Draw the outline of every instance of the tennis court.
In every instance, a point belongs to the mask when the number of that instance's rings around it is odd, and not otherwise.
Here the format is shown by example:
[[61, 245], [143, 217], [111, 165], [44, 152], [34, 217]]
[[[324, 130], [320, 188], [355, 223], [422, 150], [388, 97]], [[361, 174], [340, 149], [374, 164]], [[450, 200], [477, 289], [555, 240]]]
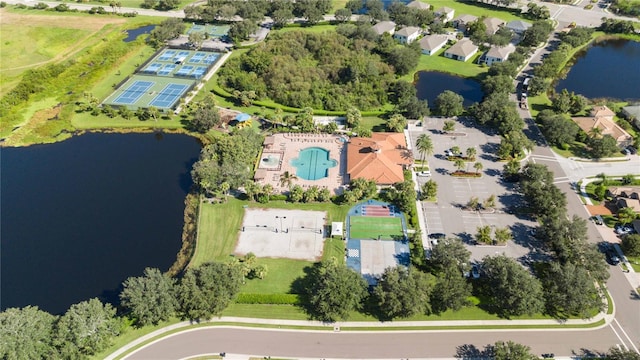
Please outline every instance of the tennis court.
[[220, 38], [227, 35], [230, 29], [230, 25], [207, 25], [195, 24], [186, 32], [189, 34], [196, 32], [203, 32], [207, 33], [210, 37], [215, 38]]
[[147, 90], [153, 86], [154, 82], [148, 81], [135, 81], [128, 87], [114, 100], [113, 104], [131, 105], [137, 102]]
[[181, 76], [185, 77], [189, 75], [194, 68], [194, 66], [188, 65], [183, 65], [181, 68], [176, 71], [175, 76]]
[[188, 88], [188, 85], [171, 83], [171, 84], [166, 85], [164, 89], [150, 102], [150, 105], [160, 108], [171, 108], [180, 98], [185, 93]]
[[355, 239], [366, 239], [395, 240], [399, 238], [403, 238], [403, 228], [401, 218], [397, 217], [380, 217], [358, 216], [350, 216], [350, 226], [349, 237]]
[[201, 62], [206, 56], [206, 53], [202, 52], [197, 52], [190, 58], [188, 62], [190, 63], [197, 64]]

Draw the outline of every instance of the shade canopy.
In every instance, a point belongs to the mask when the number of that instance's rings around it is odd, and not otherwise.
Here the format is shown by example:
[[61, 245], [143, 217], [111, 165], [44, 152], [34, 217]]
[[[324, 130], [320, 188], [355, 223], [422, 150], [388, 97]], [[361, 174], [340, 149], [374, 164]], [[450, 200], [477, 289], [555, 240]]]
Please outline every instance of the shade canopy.
[[244, 122], [250, 119], [252, 117], [248, 114], [244, 113], [241, 113], [237, 115], [235, 119], [236, 120], [239, 122]]

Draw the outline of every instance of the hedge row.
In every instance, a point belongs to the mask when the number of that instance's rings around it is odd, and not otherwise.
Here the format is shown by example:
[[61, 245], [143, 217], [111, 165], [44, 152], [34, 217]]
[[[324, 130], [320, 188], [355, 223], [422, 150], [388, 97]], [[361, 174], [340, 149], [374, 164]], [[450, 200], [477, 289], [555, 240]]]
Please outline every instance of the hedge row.
[[265, 304], [288, 305], [296, 305], [300, 304], [299, 295], [293, 294], [263, 294], [245, 293], [241, 293], [236, 297], [235, 303], [244, 304]]

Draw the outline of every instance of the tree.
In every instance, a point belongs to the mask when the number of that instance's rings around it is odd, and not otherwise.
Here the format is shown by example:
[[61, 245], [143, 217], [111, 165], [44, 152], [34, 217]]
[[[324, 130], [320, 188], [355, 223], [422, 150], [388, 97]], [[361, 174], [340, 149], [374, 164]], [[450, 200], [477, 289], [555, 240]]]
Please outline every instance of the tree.
[[547, 39], [549, 35], [553, 30], [553, 25], [549, 21], [545, 20], [540, 20], [533, 23], [531, 27], [526, 30], [523, 34], [523, 38], [521, 44], [525, 46], [536, 46]]
[[419, 44], [416, 42], [414, 43], [419, 45], [415, 46], [410, 45], [401, 47], [394, 48], [387, 58], [388, 63], [395, 68], [396, 74], [401, 76], [407, 74], [418, 65], [419, 60], [421, 55]]
[[439, 313], [443, 312], [449, 309], [456, 311], [460, 310], [462, 307], [470, 305], [470, 301], [468, 299], [471, 295], [471, 284], [463, 277], [459, 267], [454, 264], [449, 264], [444, 266], [438, 274], [436, 283], [433, 290], [431, 298], [432, 307], [434, 312]]
[[146, 111], [151, 118], [153, 118], [157, 123], [158, 117], [160, 117], [160, 113], [159, 109], [154, 106], [150, 106]]
[[537, 360], [538, 356], [532, 354], [530, 348], [527, 346], [510, 341], [505, 342], [501, 341], [497, 341], [490, 349], [491, 359], [496, 360]]
[[505, 317], [539, 313], [543, 308], [543, 295], [540, 282], [529, 274], [530, 273], [514, 260], [504, 255], [483, 258], [483, 268], [485, 275], [483, 278], [482, 294], [487, 297], [491, 305], [498, 315]]
[[436, 111], [442, 116], [451, 117], [458, 116], [462, 114], [464, 110], [463, 103], [464, 98], [454, 92], [449, 90], [445, 90], [445, 91], [438, 95], [435, 101]]
[[519, 177], [520, 167], [520, 163], [519, 161], [515, 159], [510, 159], [503, 167], [503, 178], [507, 181], [517, 181]]
[[466, 209], [477, 211], [480, 207], [480, 202], [477, 196], [472, 196], [469, 200], [466, 205]]
[[342, 9], [337, 9], [335, 12], [335, 17], [338, 22], [343, 23], [347, 21], [351, 18], [352, 13], [350, 9], [344, 8], [340, 8]]
[[421, 191], [423, 200], [424, 199], [433, 199], [436, 197], [437, 193], [437, 184], [434, 180], [430, 179], [422, 185]]
[[640, 256], [640, 234], [628, 234], [622, 238], [621, 247], [626, 255], [635, 257]]
[[430, 157], [433, 153], [433, 143], [429, 135], [424, 133], [420, 135], [417, 137], [416, 148], [420, 154], [421, 158], [421, 162], [424, 163], [425, 155]]
[[206, 263], [194, 268], [189, 268], [182, 279], [177, 292], [180, 310], [184, 318], [195, 320], [206, 319], [214, 315], [218, 314], [226, 308], [237, 293], [240, 287], [242, 280], [242, 273], [240, 268], [217, 262]]
[[173, 316], [177, 307], [177, 301], [175, 297], [175, 280], [166, 274], [162, 274], [157, 268], [146, 268], [142, 277], [129, 277], [123, 284], [123, 289], [120, 294], [121, 305], [130, 311], [138, 325], [142, 326], [152, 324], [157, 325], [160, 321], [164, 321]]
[[347, 127], [352, 128], [357, 128], [359, 125], [362, 117], [360, 112], [357, 108], [353, 107], [351, 107], [347, 110], [346, 115], [346, 123]]
[[361, 307], [362, 302], [367, 296], [367, 284], [361, 275], [332, 259], [329, 261], [323, 261], [312, 269], [306, 280], [307, 285], [305, 292], [307, 309], [312, 317], [322, 321], [333, 322], [337, 320], [346, 320], [350, 312]]
[[560, 216], [566, 213], [566, 199], [564, 195], [553, 183], [553, 174], [545, 165], [529, 163], [522, 168], [520, 175], [520, 189], [529, 207], [532, 214], [542, 217], [549, 216]]
[[302, 201], [304, 195], [304, 191], [300, 185], [293, 185], [290, 190], [289, 195], [289, 201], [294, 202], [298, 202]]
[[466, 149], [466, 154], [468, 162], [469, 161], [474, 161], [476, 158], [477, 151], [475, 147], [470, 147]]
[[487, 76], [482, 82], [482, 89], [485, 94], [501, 93], [510, 93], [514, 91], [513, 78], [507, 75], [498, 75], [494, 76]]
[[513, 236], [512, 233], [510, 229], [505, 227], [506, 228], [496, 228], [494, 232], [494, 236], [495, 238], [494, 242], [498, 244], [505, 244], [510, 240], [514, 237]]
[[316, 201], [319, 194], [319, 188], [315, 185], [310, 187], [304, 192], [303, 197], [303, 202], [308, 203]]
[[297, 176], [296, 175], [289, 172], [290, 171], [285, 171], [280, 175], [280, 179], [279, 182], [281, 187], [286, 188], [291, 188], [292, 185], [295, 180], [297, 180]]
[[629, 350], [620, 349], [616, 347], [612, 347], [606, 355], [605, 360], [640, 360], [640, 354], [639, 354], [633, 350], [629, 349]]
[[0, 313], [0, 358], [5, 359], [25, 360], [36, 359], [46, 359], [52, 357], [54, 350], [52, 341], [54, 335], [53, 330], [56, 317], [34, 306], [28, 306], [23, 308], [9, 308]]
[[454, 161], [454, 165], [459, 172], [464, 170], [463, 169], [467, 166], [466, 165], [465, 161], [461, 158], [460, 157], [456, 157]]
[[249, 20], [245, 20], [232, 23], [228, 33], [229, 38], [235, 43], [238, 44], [248, 39], [250, 35], [254, 33], [258, 30], [258, 26], [255, 21]]
[[570, 316], [579, 316], [583, 318], [589, 318], [594, 309], [603, 310], [604, 304], [599, 293], [594, 284], [594, 282], [587, 270], [572, 263], [567, 263], [563, 265], [557, 262], [551, 262], [540, 276], [545, 296], [547, 311], [553, 315], [562, 318], [567, 318]]
[[574, 94], [569, 93], [567, 89], [563, 89], [560, 93], [555, 95], [552, 100], [552, 107], [556, 113], [568, 113], [571, 107], [572, 99]]
[[491, 238], [491, 227], [488, 225], [484, 226], [481, 226], [477, 228], [477, 232], [475, 236], [477, 242], [483, 244], [492, 244], [493, 242]]
[[109, 304], [104, 304], [96, 298], [95, 298], [72, 305], [62, 317], [58, 321], [56, 327], [56, 343], [62, 350], [65, 354], [75, 353], [83, 355], [92, 355], [106, 348], [111, 342], [112, 338], [118, 335], [120, 331], [120, 321], [115, 317], [116, 313], [116, 309]]
[[277, 28], [282, 27], [289, 23], [295, 17], [292, 11], [292, 9], [285, 8], [281, 8], [276, 10], [272, 13], [271, 17], [274, 21], [274, 24]]
[[208, 97], [203, 101], [199, 102], [193, 114], [193, 119], [191, 123], [193, 129], [201, 133], [205, 133], [214, 127], [219, 126], [221, 122], [221, 118], [218, 110], [215, 106], [213, 99]]
[[456, 122], [452, 120], [445, 120], [444, 122], [442, 131], [446, 133], [454, 132], [455, 130], [455, 128]]
[[388, 120], [386, 125], [388, 130], [395, 132], [402, 132], [406, 126], [407, 124], [406, 118], [400, 114], [393, 114], [389, 120]]
[[192, 47], [196, 48], [194, 49], [199, 49], [206, 38], [207, 34], [205, 32], [199, 31], [195, 31], [197, 32], [190, 32], [188, 36], [188, 40]]
[[621, 209], [617, 212], [618, 221], [624, 225], [631, 224], [638, 216], [638, 215], [634, 210], [634, 209], [630, 207], [626, 207]]
[[573, 121], [566, 119], [563, 115], [555, 114], [550, 110], [543, 110], [537, 115], [537, 120], [542, 126], [543, 132], [547, 141], [557, 146], [562, 146], [565, 144], [571, 144], [575, 139], [580, 129]]
[[483, 207], [488, 209], [493, 208], [496, 206], [496, 196], [493, 194], [486, 198], [485, 201], [483, 203]]
[[449, 238], [442, 241], [439, 241], [433, 248], [432, 254], [430, 259], [430, 263], [433, 269], [433, 274], [438, 274], [444, 271], [446, 267], [453, 265], [459, 272], [459, 275], [462, 276], [462, 273], [468, 270], [471, 253], [466, 248], [460, 239], [456, 238]]
[[384, 272], [380, 280], [374, 290], [373, 294], [376, 299], [379, 310], [384, 319], [391, 319], [399, 317], [408, 317], [412, 315], [430, 313], [430, 308], [429, 299], [432, 287], [428, 276], [414, 268], [408, 270], [401, 267], [389, 267]]
[[475, 162], [473, 166], [476, 171], [476, 175], [477, 174], [483, 169], [483, 164], [480, 162]]
[[607, 134], [601, 137], [593, 136], [588, 139], [587, 143], [590, 148], [590, 154], [595, 158], [603, 158], [611, 155], [617, 152], [618, 148], [616, 141], [611, 135]]

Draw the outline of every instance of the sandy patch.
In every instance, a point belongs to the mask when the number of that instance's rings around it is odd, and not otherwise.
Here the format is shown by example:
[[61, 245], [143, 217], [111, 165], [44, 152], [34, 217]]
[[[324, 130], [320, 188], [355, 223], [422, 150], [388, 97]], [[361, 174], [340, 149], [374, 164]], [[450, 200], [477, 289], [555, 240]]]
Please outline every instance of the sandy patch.
[[53, 27], [92, 30], [98, 30], [108, 24], [121, 24], [127, 20], [120, 18], [111, 18], [99, 16], [72, 16], [50, 15], [20, 14], [10, 12], [5, 9], [0, 9], [0, 24], [5, 25], [12, 25], [36, 27]]
[[612, 215], [612, 213], [610, 209], [605, 206], [601, 205], [586, 205], [588, 212], [592, 215]]

